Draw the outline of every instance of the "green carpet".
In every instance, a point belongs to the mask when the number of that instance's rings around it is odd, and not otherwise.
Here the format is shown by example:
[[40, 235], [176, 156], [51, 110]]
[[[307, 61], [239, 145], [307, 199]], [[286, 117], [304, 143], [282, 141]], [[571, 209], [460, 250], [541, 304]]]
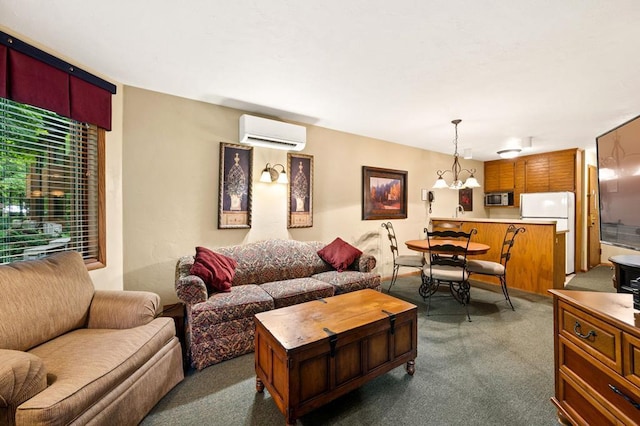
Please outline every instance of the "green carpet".
[[[298, 425], [549, 425], [557, 425], [554, 407], [549, 400], [554, 392], [553, 359], [553, 320], [551, 298], [512, 290], [515, 311], [511, 310], [501, 293], [472, 287], [470, 309], [472, 322], [467, 322], [464, 308], [445, 291], [432, 300], [430, 315], [426, 317], [426, 304], [417, 293], [419, 276], [400, 277], [391, 294], [418, 305], [418, 353], [415, 376], [406, 375], [404, 367], [399, 367], [340, 398], [298, 419]], [[141, 425], [282, 425], [284, 420], [268, 393], [256, 393], [253, 353], [206, 368], [199, 372], [190, 369], [185, 379], [160, 401]]]
[[565, 289], [576, 290], [582, 290], [604, 292], [616, 292], [616, 291], [612, 283], [612, 277], [614, 272], [611, 266], [601, 265], [596, 267], [585, 273], [578, 273], [565, 284]]

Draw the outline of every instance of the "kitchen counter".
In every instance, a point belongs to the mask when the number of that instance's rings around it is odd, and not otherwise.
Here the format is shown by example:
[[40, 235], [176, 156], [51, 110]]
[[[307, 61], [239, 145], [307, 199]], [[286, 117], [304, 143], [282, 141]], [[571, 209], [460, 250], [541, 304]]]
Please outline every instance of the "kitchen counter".
[[[485, 254], [470, 257], [474, 259], [499, 261], [505, 233], [508, 226], [512, 224], [518, 227], [524, 227], [527, 231], [518, 235], [511, 251], [511, 257], [507, 266], [507, 283], [508, 287], [548, 296], [548, 289], [564, 289], [565, 273], [565, 243], [566, 231], [556, 232], [556, 220], [523, 220], [472, 218], [432, 218], [431, 222], [435, 224], [445, 222], [462, 223], [462, 228], [467, 232], [474, 228], [479, 232], [472, 236], [472, 241], [487, 244], [492, 248]], [[494, 285], [499, 289], [499, 282], [497, 278], [480, 275], [473, 275], [472, 280]]]
[[449, 218], [439, 217], [435, 217], [430, 219], [433, 221], [452, 222], [466, 222], [489, 223], [497, 223], [516, 224], [514, 225], [523, 224], [542, 224], [547, 225], [557, 223], [553, 220], [524, 220], [504, 218], [500, 219], [483, 218], [467, 217]]

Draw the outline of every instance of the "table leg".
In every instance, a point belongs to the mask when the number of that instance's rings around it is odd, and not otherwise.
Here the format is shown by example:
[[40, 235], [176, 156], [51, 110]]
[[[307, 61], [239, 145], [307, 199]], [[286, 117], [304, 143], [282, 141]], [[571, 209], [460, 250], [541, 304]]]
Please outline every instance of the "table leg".
[[411, 360], [406, 363], [406, 370], [409, 375], [413, 376], [415, 372], [415, 360]]
[[264, 384], [260, 378], [256, 377], [256, 390], [258, 393], [262, 393], [264, 389]]

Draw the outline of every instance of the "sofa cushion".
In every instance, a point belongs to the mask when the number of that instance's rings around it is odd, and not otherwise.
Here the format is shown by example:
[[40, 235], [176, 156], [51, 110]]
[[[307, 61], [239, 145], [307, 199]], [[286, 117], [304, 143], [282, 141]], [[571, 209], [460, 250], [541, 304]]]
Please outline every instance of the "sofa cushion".
[[238, 264], [232, 285], [259, 284], [274, 281], [306, 277], [310, 276], [314, 271], [313, 263], [320, 260], [314, 248], [309, 243], [293, 240], [271, 239], [240, 245], [216, 248], [216, 252], [223, 254], [236, 260]]
[[338, 237], [334, 241], [318, 251], [318, 255], [324, 260], [335, 268], [337, 271], [341, 272], [349, 267], [363, 252]]
[[369, 288], [380, 291], [381, 279], [380, 274], [374, 273], [366, 273], [354, 271], [345, 271], [341, 272], [333, 271], [329, 271], [313, 275], [313, 278], [327, 283], [335, 287], [335, 295], [359, 290]]
[[68, 333], [34, 348], [28, 352], [42, 359], [47, 369], [48, 387], [21, 405], [18, 409], [23, 417], [33, 424], [45, 424], [55, 419], [56, 424], [70, 424], [87, 409], [96, 404], [108, 393], [126, 380], [155, 355], [175, 336], [175, 327], [172, 318], [157, 318], [149, 324], [131, 329], [79, 329]]
[[209, 292], [219, 291], [226, 292], [230, 291], [231, 283], [235, 275], [235, 269], [238, 263], [233, 259], [221, 254], [215, 252], [204, 247], [196, 247], [196, 253], [193, 265], [190, 270], [191, 274], [198, 276], [204, 281], [208, 288]]
[[269, 294], [273, 298], [274, 302], [275, 308], [279, 308], [322, 298], [330, 297], [334, 295], [334, 289], [332, 285], [312, 278], [297, 278], [299, 279], [284, 280], [261, 284], [261, 288]]
[[72, 330], [86, 326], [90, 303], [94, 294], [94, 288], [86, 267], [80, 253], [72, 251], [56, 253], [42, 259], [29, 261], [17, 262], [0, 266], [0, 313], [2, 313], [0, 324], [0, 348], [24, 351]]
[[251, 284], [246, 285], [232, 287], [230, 292], [224, 293], [215, 293], [211, 295], [207, 301], [190, 306], [191, 320], [191, 330], [203, 327], [208, 329], [211, 325], [242, 318], [250, 318], [255, 314], [264, 311], [269, 310], [274, 308], [274, 302], [270, 295], [259, 286]]

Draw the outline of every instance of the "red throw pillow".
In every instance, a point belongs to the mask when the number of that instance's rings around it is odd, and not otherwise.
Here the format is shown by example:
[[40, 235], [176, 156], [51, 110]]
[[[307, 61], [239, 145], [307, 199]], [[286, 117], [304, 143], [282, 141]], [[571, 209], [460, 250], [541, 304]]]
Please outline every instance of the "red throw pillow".
[[226, 292], [230, 292], [231, 288], [231, 282], [235, 275], [235, 269], [238, 263], [233, 259], [218, 253], [212, 251], [204, 247], [196, 247], [196, 254], [194, 263], [190, 269], [190, 274], [200, 277], [205, 283], [209, 292], [215, 291]]
[[361, 251], [338, 237], [332, 242], [317, 252], [322, 259], [333, 266], [339, 273], [346, 269], [349, 265], [353, 263], [355, 259], [362, 255]]

